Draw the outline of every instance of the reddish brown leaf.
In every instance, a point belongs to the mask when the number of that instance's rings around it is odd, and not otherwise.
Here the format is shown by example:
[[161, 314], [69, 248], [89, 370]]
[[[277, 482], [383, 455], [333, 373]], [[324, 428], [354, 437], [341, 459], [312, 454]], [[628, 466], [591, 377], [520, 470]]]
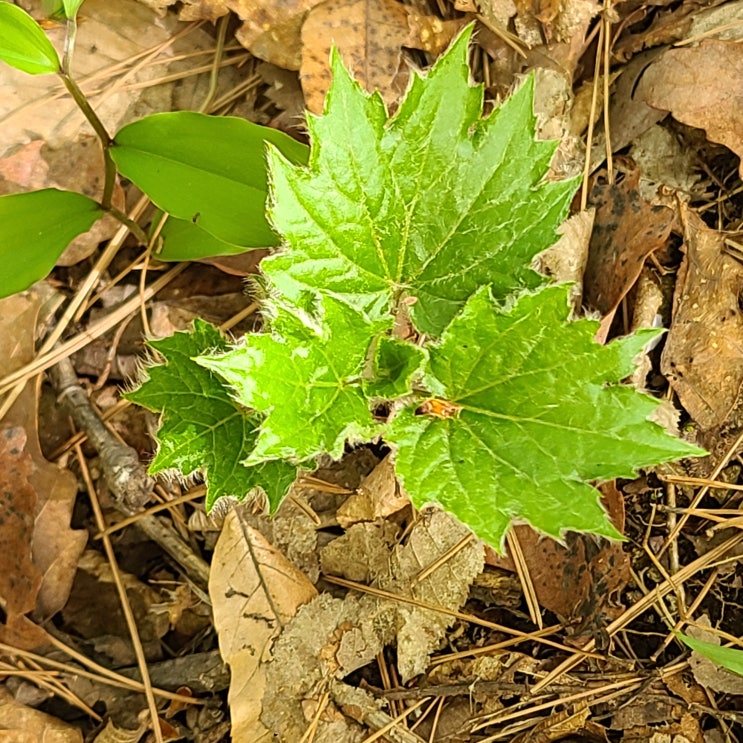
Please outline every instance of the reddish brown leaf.
[[[568, 622], [576, 624], [575, 634], [593, 630], [613, 614], [611, 600], [619, 594], [629, 581], [629, 560], [620, 543], [587, 535], [567, 533], [564, 546], [553, 540], [544, 538], [528, 526], [516, 526], [515, 530], [540, 606]], [[604, 497], [604, 503], [615, 525], [621, 532], [624, 524], [624, 499], [612, 482], [601, 486]], [[509, 556], [502, 557], [487, 549], [487, 564], [514, 571], [515, 565]]]
[[636, 170], [629, 173], [620, 184], [596, 184], [592, 190], [590, 202], [596, 209], [593, 231], [584, 279], [584, 303], [591, 308], [599, 311], [605, 318], [603, 340], [619, 303], [635, 283], [648, 256], [665, 243], [670, 233], [674, 217], [673, 211], [668, 207], [651, 205], [641, 197], [638, 188], [640, 171]]

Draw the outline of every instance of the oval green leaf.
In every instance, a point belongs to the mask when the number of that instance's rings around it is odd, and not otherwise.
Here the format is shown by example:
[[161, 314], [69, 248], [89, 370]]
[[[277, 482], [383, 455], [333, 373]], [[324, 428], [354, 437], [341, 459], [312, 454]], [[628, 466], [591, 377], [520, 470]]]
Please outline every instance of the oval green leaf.
[[691, 638], [681, 633], [676, 633], [677, 637], [690, 648], [717, 665], [739, 675], [743, 676], [743, 650], [738, 648], [724, 647], [712, 643]]
[[248, 248], [223, 241], [190, 221], [178, 219], [171, 216], [164, 225], [160, 233], [162, 244], [161, 250], [156, 253], [157, 258], [164, 261], [192, 261], [219, 256], [239, 254], [245, 252]]
[[189, 221], [223, 241], [245, 248], [270, 247], [277, 244], [278, 240], [264, 215], [268, 188], [265, 142], [271, 142], [292, 163], [307, 163], [309, 149], [281, 132], [234, 117], [215, 117], [192, 112], [175, 112], [152, 115], [126, 126], [116, 135], [112, 155], [121, 173], [146, 193], [159, 208], [180, 219]]
[[24, 290], [36, 281], [45, 277], [51, 270], [59, 257], [72, 239], [88, 230], [103, 213], [98, 204], [91, 199], [78, 193], [53, 189], [37, 191], [0, 197], [0, 297], [8, 296]]
[[59, 72], [60, 65], [56, 51], [42, 29], [34, 19], [19, 7], [3, 1], [0, 5], [0, 59], [15, 68], [31, 74], [45, 74]]

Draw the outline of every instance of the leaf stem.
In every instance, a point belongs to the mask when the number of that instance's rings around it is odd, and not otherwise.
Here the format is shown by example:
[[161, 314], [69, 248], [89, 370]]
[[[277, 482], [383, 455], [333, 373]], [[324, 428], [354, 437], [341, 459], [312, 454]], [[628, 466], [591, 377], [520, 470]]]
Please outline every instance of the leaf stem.
[[70, 74], [69, 68], [73, 49], [76, 23], [72, 19], [68, 23], [68, 35], [66, 39], [62, 68], [58, 73], [68, 91], [77, 105], [93, 128], [101, 143], [104, 160], [105, 174], [103, 197], [99, 203], [102, 209], [110, 214], [129, 229], [144, 246], [148, 243], [147, 235], [140, 226], [112, 204], [113, 193], [116, 181], [117, 169], [109, 151], [113, 140], [100, 119], [90, 104], [87, 98]]
[[113, 142], [105, 127], [91, 106], [84, 94], [67, 70], [61, 69], [58, 73], [68, 91], [77, 105], [93, 128], [101, 143], [104, 157], [105, 175], [104, 190], [101, 205], [106, 211], [110, 211], [116, 175], [116, 167], [110, 153], [110, 148]]
[[123, 212], [114, 206], [112, 205], [105, 207], [101, 202], [101, 207], [108, 213], [128, 228], [133, 235], [144, 245], [148, 245], [149, 239], [143, 228], [138, 223], [131, 219]]

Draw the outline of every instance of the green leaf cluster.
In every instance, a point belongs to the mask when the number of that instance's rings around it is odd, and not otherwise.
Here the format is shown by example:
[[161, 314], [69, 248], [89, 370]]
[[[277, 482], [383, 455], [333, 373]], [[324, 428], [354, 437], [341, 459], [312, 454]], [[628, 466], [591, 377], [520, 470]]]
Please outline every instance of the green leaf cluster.
[[267, 290], [264, 332], [249, 335], [232, 349], [194, 356], [194, 361], [226, 382], [236, 403], [255, 413], [257, 436], [242, 462], [248, 470], [281, 461], [308, 468], [321, 453], [339, 457], [347, 444], [381, 438], [395, 449], [397, 473], [415, 505], [437, 503], [499, 548], [512, 521], [526, 521], [558, 539], [567, 528], [619, 538], [588, 481], [633, 476], [639, 468], [702, 451], [648, 421], [658, 402], [620, 383], [633, 370], [633, 360], [658, 332], [644, 331], [602, 347], [594, 341], [598, 322], [571, 319], [567, 286], [551, 286], [529, 267], [534, 256], [553, 244], [578, 182], [545, 179], [556, 143], [535, 140], [532, 78], [490, 116], [482, 117], [482, 89], [469, 84], [466, 31], [425, 77], [416, 76], [396, 115], [389, 117], [380, 96], [364, 94], [334, 55], [334, 78], [323, 116], [309, 120], [312, 149], [307, 165], [292, 162], [274, 147], [269, 148], [270, 181], [269, 222], [285, 241], [281, 249], [262, 264]]
[[[237, 118], [213, 117], [191, 112], [177, 112], [152, 115], [123, 127], [114, 137], [110, 137], [67, 72], [62, 71], [57, 52], [37, 22], [22, 9], [8, 2], [0, 2], [0, 60], [29, 74], [58, 74], [101, 138], [104, 152], [111, 167], [106, 173], [108, 192], [112, 192], [116, 171], [139, 186], [161, 210], [171, 215], [158, 234], [158, 258], [177, 261], [240, 253], [253, 248], [276, 246], [278, 238], [265, 218], [268, 183], [265, 147], [268, 142], [293, 163], [306, 163], [309, 149], [281, 132]], [[0, 297], [18, 292], [47, 275], [71, 240], [87, 230], [111, 208], [72, 192], [47, 189], [41, 192], [0, 196], [0, 263], [2, 267]], [[68, 33], [83, 0], [52, 0], [44, 5], [47, 14], [68, 18]]]

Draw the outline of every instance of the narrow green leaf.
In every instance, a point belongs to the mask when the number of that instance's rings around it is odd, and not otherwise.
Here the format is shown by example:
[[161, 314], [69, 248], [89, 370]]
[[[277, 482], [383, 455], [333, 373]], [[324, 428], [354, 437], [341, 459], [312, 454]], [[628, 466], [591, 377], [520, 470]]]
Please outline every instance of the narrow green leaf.
[[8, 2], [0, 2], [0, 59], [15, 68], [31, 74], [45, 74], [58, 72], [60, 68], [59, 60], [55, 49], [37, 22], [21, 8]]
[[223, 241], [189, 221], [169, 217], [161, 230], [162, 248], [156, 254], [157, 258], [164, 261], [191, 261], [218, 256], [239, 254], [245, 252], [248, 248]]
[[575, 179], [558, 182], [544, 180], [557, 143], [536, 141], [532, 77], [491, 115], [482, 119], [482, 87], [471, 87], [467, 58], [470, 29], [465, 31], [424, 77], [414, 74], [412, 84], [396, 115], [389, 120], [380, 95], [367, 96], [351, 78], [336, 53], [333, 59], [333, 80], [323, 116], [308, 120], [313, 149], [308, 168], [290, 163], [272, 148], [269, 153], [272, 182], [269, 216], [272, 224], [292, 247], [263, 261], [263, 270], [290, 301], [302, 290], [332, 292], [360, 310], [388, 312], [387, 303], [405, 293], [417, 300], [409, 309], [418, 330], [437, 336], [475, 290], [487, 282], [498, 299], [524, 287], [536, 287], [546, 280], [529, 268], [532, 258], [556, 241], [556, 233], [579, 182]]
[[431, 501], [440, 503], [488, 543], [500, 548], [511, 520], [522, 520], [558, 539], [567, 529], [618, 537], [599, 502], [599, 493], [585, 481], [635, 476], [638, 468], [687, 456], [704, 455], [703, 449], [671, 436], [648, 419], [659, 401], [618, 383], [632, 372], [634, 359], [658, 331], [642, 331], [602, 347], [593, 340], [599, 324], [594, 320], [569, 321], [568, 285], [558, 285], [523, 295], [503, 308], [495, 306], [486, 287], [476, 292], [447, 328], [440, 343], [429, 347], [429, 363], [424, 381], [435, 397], [455, 407], [455, 415], [421, 415], [408, 408], [393, 421], [386, 438], [397, 447], [397, 470], [413, 502], [419, 507]]
[[247, 461], [253, 463], [273, 459], [287, 459], [299, 463], [326, 452], [335, 457], [341, 456], [346, 439], [361, 441], [374, 436], [377, 429], [362, 389], [362, 378], [368, 346], [374, 334], [382, 331], [391, 324], [391, 320], [372, 322], [341, 302], [327, 296], [322, 301], [319, 319], [305, 316], [302, 320], [282, 309], [272, 323], [270, 333], [248, 335], [236, 349], [219, 356], [202, 356], [196, 361], [220, 376], [233, 387], [236, 399], [243, 405], [265, 414], [254, 450]]
[[271, 462], [248, 468], [242, 464], [253, 449], [260, 420], [235, 403], [215, 374], [194, 362], [192, 358], [204, 353], [227, 350], [228, 345], [218, 329], [208, 323], [197, 319], [191, 333], [178, 332], [168, 338], [149, 342], [150, 346], [162, 354], [167, 362], [146, 368], [147, 377], [137, 389], [124, 395], [130, 400], [162, 415], [157, 453], [150, 466], [150, 473], [177, 468], [186, 476], [198, 471], [203, 473], [207, 487], [206, 506], [208, 511], [219, 497], [231, 496], [241, 500], [258, 485], [266, 492], [272, 512], [276, 509], [296, 477], [296, 468], [284, 462]]
[[27, 193], [0, 196], [0, 296], [7, 296], [24, 290], [47, 275], [72, 239], [87, 231], [103, 213], [98, 204], [91, 199], [78, 193], [53, 189], [46, 189]]
[[688, 647], [719, 666], [737, 674], [743, 676], [743, 650], [739, 648], [724, 647], [712, 643], [691, 638], [686, 635], [680, 633], [676, 633], [677, 637], [685, 643]]
[[234, 117], [214, 117], [192, 112], [173, 112], [153, 115], [127, 125], [116, 135], [112, 155], [122, 174], [144, 191], [158, 207], [178, 218], [192, 222], [221, 240], [245, 248], [274, 246], [278, 241], [264, 216], [268, 186], [265, 150], [267, 142], [275, 146], [292, 163], [304, 163], [308, 155], [307, 148], [281, 132]]
[[78, 11], [84, 0], [63, 0], [64, 11], [65, 15], [68, 19], [74, 19], [76, 16]]

